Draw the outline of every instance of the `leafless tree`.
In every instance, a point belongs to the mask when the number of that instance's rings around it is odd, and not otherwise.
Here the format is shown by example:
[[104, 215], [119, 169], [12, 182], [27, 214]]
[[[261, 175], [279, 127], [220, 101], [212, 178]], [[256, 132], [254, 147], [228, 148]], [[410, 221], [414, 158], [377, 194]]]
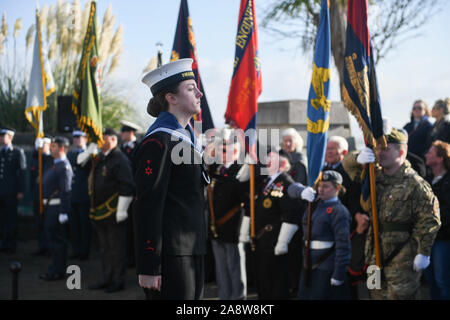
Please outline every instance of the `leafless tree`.
[[[369, 9], [369, 26], [375, 62], [379, 61], [384, 58], [396, 47], [406, 40], [420, 35], [420, 29], [438, 13], [444, 2], [443, 0], [368, 0]], [[318, 26], [321, 0], [275, 0], [265, 8], [264, 17], [262, 21], [262, 27], [270, 33], [278, 37], [299, 39], [299, 46], [305, 52], [313, 51]], [[331, 49], [335, 64], [339, 73], [340, 83], [343, 84], [343, 76], [347, 18], [347, 0], [330, 0], [330, 15]]]

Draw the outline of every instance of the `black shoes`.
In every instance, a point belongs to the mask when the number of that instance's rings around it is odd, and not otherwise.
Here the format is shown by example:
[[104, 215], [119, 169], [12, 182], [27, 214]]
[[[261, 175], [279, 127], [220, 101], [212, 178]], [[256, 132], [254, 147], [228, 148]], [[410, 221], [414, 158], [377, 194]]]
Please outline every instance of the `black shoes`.
[[65, 275], [64, 274], [60, 274], [50, 275], [46, 273], [44, 274], [40, 274], [39, 277], [41, 280], [48, 281], [54, 281], [61, 280], [65, 279]]

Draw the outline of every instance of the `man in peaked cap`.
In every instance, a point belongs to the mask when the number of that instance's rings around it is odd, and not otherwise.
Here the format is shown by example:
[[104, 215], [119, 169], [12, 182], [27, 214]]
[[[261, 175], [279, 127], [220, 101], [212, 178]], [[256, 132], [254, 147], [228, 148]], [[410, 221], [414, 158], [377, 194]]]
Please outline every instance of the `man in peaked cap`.
[[122, 125], [120, 134], [121, 142], [122, 140], [121, 151], [124, 152], [130, 159], [131, 157], [132, 151], [134, 150], [137, 145], [137, 141], [136, 132], [141, 130], [143, 129], [139, 126], [129, 121], [123, 120], [120, 121], [121, 125]]
[[[422, 271], [429, 265], [432, 245], [440, 226], [439, 207], [438, 202], [429, 184], [412, 169], [410, 163], [406, 160], [407, 150], [407, 135], [400, 130], [393, 128], [384, 132], [388, 144], [386, 149], [376, 148], [376, 156], [370, 148], [365, 148], [358, 156], [356, 160], [360, 165], [377, 161], [380, 166], [376, 173], [376, 199], [378, 210], [379, 234], [381, 253], [382, 274], [381, 289], [374, 289], [370, 290], [371, 299], [415, 299], [419, 288]], [[371, 223], [368, 234], [365, 251], [367, 265], [375, 265], [375, 254]]]
[[128, 159], [119, 149], [117, 145], [118, 141], [117, 133], [112, 129], [108, 128], [103, 131], [104, 142], [98, 155], [95, 159], [91, 185], [92, 195], [91, 217], [94, 221], [94, 227], [98, 235], [100, 251], [100, 256], [102, 264], [102, 279], [95, 284], [89, 286], [89, 289], [104, 289], [108, 293], [124, 290], [126, 266], [126, 255], [125, 248], [127, 211], [132, 200], [133, 196], [133, 182], [130, 165]]
[[89, 218], [90, 204], [90, 199], [88, 189], [88, 179], [91, 167], [90, 162], [85, 166], [77, 165], [77, 158], [79, 154], [86, 151], [87, 141], [86, 133], [75, 127], [72, 134], [73, 140], [73, 149], [68, 152], [67, 157], [72, 165], [73, 173], [72, 186], [71, 209], [69, 215], [70, 234], [71, 238], [72, 252], [71, 259], [77, 258], [81, 260], [85, 260], [89, 258], [91, 235], [91, 222]]
[[[192, 59], [181, 59], [162, 66], [146, 75], [142, 81], [149, 86], [153, 95], [147, 107], [148, 114], [157, 117], [138, 146], [133, 159], [134, 176], [136, 185], [135, 229], [136, 233], [136, 260], [139, 283], [145, 290], [147, 298], [189, 300], [202, 298], [204, 285], [204, 255], [206, 251], [206, 222], [204, 212], [204, 188], [209, 182], [202, 156], [202, 150], [189, 123], [192, 116], [200, 112], [200, 101], [203, 94], [197, 87], [192, 69]], [[173, 157], [173, 148], [182, 149], [183, 156], [190, 156], [190, 161], [179, 163]]]
[[0, 251], [9, 254], [15, 253], [16, 249], [17, 225], [17, 207], [18, 203], [23, 197], [25, 185], [25, 181], [26, 159], [23, 150], [17, 147], [13, 146], [12, 142], [15, 134], [15, 130], [11, 128], [2, 128], [0, 131], [0, 225], [2, 236], [0, 243]]
[[48, 243], [48, 247], [51, 257], [51, 262], [46, 273], [39, 275], [39, 278], [46, 281], [51, 281], [64, 279], [66, 269], [67, 253], [67, 243], [65, 225], [68, 221], [68, 215], [70, 208], [70, 203], [72, 179], [72, 168], [66, 156], [67, 151], [69, 147], [69, 140], [64, 137], [54, 137], [49, 149], [54, 160], [52, 168], [46, 170], [43, 176], [44, 229]]

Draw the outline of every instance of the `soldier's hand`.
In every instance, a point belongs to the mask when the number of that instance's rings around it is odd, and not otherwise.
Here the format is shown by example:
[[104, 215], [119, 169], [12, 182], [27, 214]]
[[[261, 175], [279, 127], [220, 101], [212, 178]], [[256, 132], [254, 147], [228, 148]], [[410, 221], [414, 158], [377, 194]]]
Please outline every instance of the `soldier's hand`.
[[337, 280], [333, 278], [332, 277], [330, 282], [331, 286], [339, 286], [343, 284], [345, 282], [341, 280]]
[[19, 200], [19, 201], [23, 199], [24, 195], [25, 194], [20, 192], [18, 193], [17, 194], [17, 200]]
[[36, 150], [43, 147], [44, 143], [44, 140], [41, 138], [36, 138], [35, 143], [35, 148]]
[[239, 242], [244, 243], [249, 243], [250, 241], [249, 231], [250, 229], [250, 219], [248, 216], [244, 216], [241, 223], [239, 237]]
[[128, 213], [125, 211], [117, 211], [116, 214], [116, 222], [119, 223], [126, 220], [128, 217]]
[[365, 164], [375, 162], [376, 157], [372, 149], [367, 147], [365, 147], [365, 149], [361, 151], [361, 152], [357, 157], [357, 162], [361, 164]]
[[156, 276], [146, 275], [139, 275], [138, 278], [139, 283], [140, 287], [145, 288], [152, 290], [162, 291], [161, 290], [161, 277], [160, 275]]
[[313, 202], [315, 198], [316, 192], [313, 188], [309, 187], [307, 187], [302, 191], [301, 196], [302, 199], [307, 201], [309, 202]]
[[284, 242], [277, 242], [277, 243], [274, 249], [274, 253], [276, 256], [279, 255], [287, 254], [288, 252], [288, 244]]
[[369, 224], [369, 218], [367, 215], [357, 212], [355, 215], [355, 219], [357, 223], [357, 225], [356, 230], [358, 234], [362, 234], [368, 228]]
[[65, 213], [61, 213], [58, 215], [58, 219], [60, 223], [61, 224], [65, 224], [68, 220], [68, 215]]
[[431, 257], [420, 254], [417, 254], [414, 260], [413, 267], [414, 271], [419, 272], [425, 269], [429, 266], [430, 262], [430, 258]]

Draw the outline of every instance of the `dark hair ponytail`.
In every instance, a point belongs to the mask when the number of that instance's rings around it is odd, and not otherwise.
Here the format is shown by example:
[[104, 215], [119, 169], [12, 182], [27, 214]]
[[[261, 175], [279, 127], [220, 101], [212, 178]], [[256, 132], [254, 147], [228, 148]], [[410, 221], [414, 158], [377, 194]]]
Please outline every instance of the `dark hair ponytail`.
[[165, 97], [167, 93], [177, 94], [179, 90], [179, 83], [176, 84], [163, 89], [159, 92], [152, 98], [150, 100], [147, 107], [147, 113], [154, 117], [158, 117], [161, 112], [168, 111], [169, 107], [169, 104]]

